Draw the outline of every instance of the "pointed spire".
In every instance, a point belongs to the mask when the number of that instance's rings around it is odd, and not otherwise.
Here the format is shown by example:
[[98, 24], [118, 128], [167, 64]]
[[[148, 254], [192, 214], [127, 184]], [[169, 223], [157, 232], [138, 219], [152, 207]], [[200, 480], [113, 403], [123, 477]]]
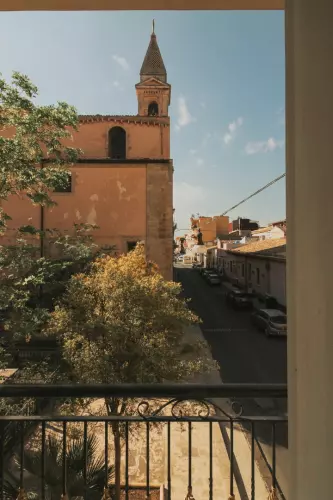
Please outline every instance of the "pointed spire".
[[154, 77], [154, 76], [163, 82], [167, 82], [167, 75], [166, 70], [159, 48], [156, 37], [155, 30], [155, 20], [153, 20], [152, 25], [152, 30], [150, 42], [142, 65], [140, 73], [140, 78], [141, 82], [145, 80], [150, 77]]

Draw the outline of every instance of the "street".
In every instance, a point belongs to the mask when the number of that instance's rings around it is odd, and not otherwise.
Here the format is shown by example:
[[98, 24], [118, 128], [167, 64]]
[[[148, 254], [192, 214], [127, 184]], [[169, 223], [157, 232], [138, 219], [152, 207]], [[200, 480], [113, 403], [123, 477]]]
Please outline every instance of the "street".
[[[287, 345], [286, 338], [268, 338], [251, 324], [250, 311], [236, 311], [226, 304], [225, 297], [226, 289], [224, 285], [212, 287], [207, 283], [197, 270], [181, 264], [175, 264], [176, 280], [181, 282], [184, 296], [191, 299], [189, 306], [202, 320], [200, 327], [206, 340], [210, 346], [213, 358], [218, 361], [220, 368], [220, 375], [223, 382], [228, 383], [287, 383]], [[279, 400], [257, 400], [247, 399], [238, 402], [243, 406], [244, 415], [254, 416], [277, 415], [287, 415], [287, 402]], [[287, 489], [287, 463], [288, 459], [287, 446], [287, 426], [283, 424], [277, 426], [277, 477], [281, 487], [285, 494]], [[261, 424], [257, 426], [256, 435], [268, 461], [271, 465], [271, 425]]]
[[197, 271], [187, 266], [177, 265], [179, 280], [182, 284], [185, 296], [191, 299], [190, 307], [202, 320], [201, 328], [204, 335], [211, 348], [213, 356], [220, 364], [220, 371], [222, 380], [227, 383], [287, 383], [287, 351], [285, 338], [268, 338], [251, 325], [249, 311], [236, 311], [225, 303], [225, 294], [226, 290], [224, 286], [210, 287]]

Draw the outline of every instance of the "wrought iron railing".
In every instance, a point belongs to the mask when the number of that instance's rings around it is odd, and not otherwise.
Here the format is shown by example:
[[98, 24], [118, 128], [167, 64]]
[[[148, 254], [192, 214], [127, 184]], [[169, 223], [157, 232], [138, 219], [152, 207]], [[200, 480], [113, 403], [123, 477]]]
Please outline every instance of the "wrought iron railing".
[[[13, 401], [18, 398], [52, 399], [60, 403], [75, 399], [89, 401], [90, 406], [82, 405], [74, 413], [54, 411], [52, 415], [0, 415], [0, 500], [33, 497], [43, 499], [68, 498], [101, 499], [114, 498], [131, 499], [150, 498], [179, 499], [207, 498], [254, 500], [262, 496], [262, 487], [267, 488], [267, 499], [285, 499], [277, 475], [277, 447], [287, 446], [287, 417], [281, 406], [273, 414], [262, 409], [250, 414], [255, 402], [263, 398], [284, 406], [287, 396], [286, 385], [247, 385], [241, 384], [205, 385], [189, 384], [125, 385], [63, 385], [0, 385], [0, 398]], [[8, 450], [8, 432], [12, 422], [19, 437], [16, 445]], [[92, 404], [103, 399], [109, 403], [109, 411], [102, 412], [101, 406], [92, 408]], [[221, 471], [226, 469], [227, 461], [228, 477]], [[141, 467], [132, 464], [141, 460]]]

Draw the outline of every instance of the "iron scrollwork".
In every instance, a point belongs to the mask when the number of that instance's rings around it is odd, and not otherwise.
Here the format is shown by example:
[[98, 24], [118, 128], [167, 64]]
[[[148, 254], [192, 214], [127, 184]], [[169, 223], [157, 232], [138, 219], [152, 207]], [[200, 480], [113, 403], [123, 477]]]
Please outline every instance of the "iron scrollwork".
[[[230, 414], [213, 401], [208, 399], [180, 398], [174, 398], [162, 403], [156, 408], [148, 401], [140, 401], [137, 406], [138, 415], [145, 420], [154, 419], [162, 415], [164, 410], [169, 410], [172, 417], [176, 420], [183, 419], [198, 418], [202, 420], [205, 420], [214, 415], [222, 415], [231, 420], [237, 419], [241, 417], [243, 413], [243, 407], [238, 401], [232, 401], [231, 404], [232, 414]], [[186, 411], [187, 409], [191, 411]]]

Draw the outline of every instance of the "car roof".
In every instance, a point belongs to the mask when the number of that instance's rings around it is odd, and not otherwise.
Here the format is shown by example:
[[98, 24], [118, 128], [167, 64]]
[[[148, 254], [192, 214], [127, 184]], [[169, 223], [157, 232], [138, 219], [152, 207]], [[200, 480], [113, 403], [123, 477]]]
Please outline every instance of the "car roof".
[[268, 315], [273, 317], [276, 316], [287, 316], [282, 311], [274, 309], [260, 309], [260, 311], [262, 311], [266, 313]]

